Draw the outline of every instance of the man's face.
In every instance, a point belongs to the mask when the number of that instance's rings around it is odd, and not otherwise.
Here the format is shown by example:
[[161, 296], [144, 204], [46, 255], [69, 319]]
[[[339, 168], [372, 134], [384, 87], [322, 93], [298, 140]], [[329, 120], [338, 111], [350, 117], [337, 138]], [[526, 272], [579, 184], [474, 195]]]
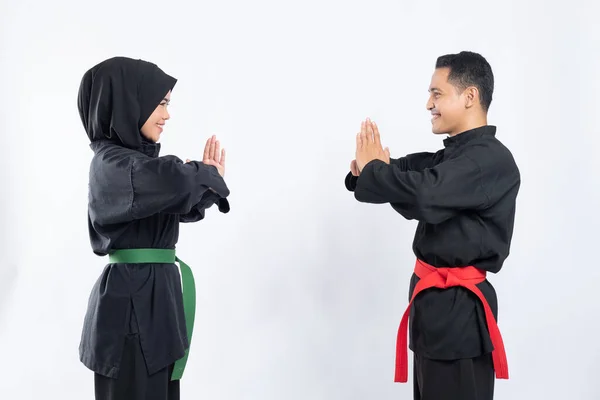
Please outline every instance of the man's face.
[[431, 120], [433, 133], [438, 134], [448, 134], [452, 136], [461, 132], [460, 127], [465, 117], [467, 109], [463, 93], [459, 93], [456, 87], [448, 82], [449, 68], [439, 68], [434, 71], [429, 89], [430, 95], [426, 106], [433, 116]]

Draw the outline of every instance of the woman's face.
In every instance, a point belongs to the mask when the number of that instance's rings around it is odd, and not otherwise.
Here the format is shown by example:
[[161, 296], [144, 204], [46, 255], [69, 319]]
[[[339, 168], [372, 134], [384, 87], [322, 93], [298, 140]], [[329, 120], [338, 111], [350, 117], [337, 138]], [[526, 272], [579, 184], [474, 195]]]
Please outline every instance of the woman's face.
[[170, 116], [167, 110], [170, 101], [171, 91], [169, 91], [164, 98], [141, 128], [141, 132], [143, 137], [150, 141], [155, 143], [159, 140], [165, 124], [170, 117]]

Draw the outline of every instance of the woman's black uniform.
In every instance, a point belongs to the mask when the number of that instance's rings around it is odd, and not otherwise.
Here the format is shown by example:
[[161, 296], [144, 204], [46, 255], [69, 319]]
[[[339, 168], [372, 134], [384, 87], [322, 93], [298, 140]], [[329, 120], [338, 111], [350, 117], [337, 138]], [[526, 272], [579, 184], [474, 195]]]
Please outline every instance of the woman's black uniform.
[[[220, 212], [227, 213], [229, 189], [215, 167], [194, 161], [186, 163], [174, 156], [159, 156], [160, 144], [149, 143], [141, 137], [140, 128], [176, 83], [176, 79], [166, 74], [152, 63], [120, 57], [104, 61], [85, 73], [81, 83], [78, 100], [79, 112], [94, 152], [89, 173], [89, 197], [88, 220], [91, 245], [94, 253], [102, 257], [117, 249], [153, 248], [174, 249], [178, 240], [180, 222], [197, 222], [204, 218], [206, 209], [217, 203]], [[189, 345], [186, 329], [179, 269], [176, 264], [112, 264], [108, 263], [92, 290], [84, 322], [80, 350], [80, 361], [95, 373], [96, 400], [179, 399], [179, 382], [170, 379], [174, 362], [182, 357]]]

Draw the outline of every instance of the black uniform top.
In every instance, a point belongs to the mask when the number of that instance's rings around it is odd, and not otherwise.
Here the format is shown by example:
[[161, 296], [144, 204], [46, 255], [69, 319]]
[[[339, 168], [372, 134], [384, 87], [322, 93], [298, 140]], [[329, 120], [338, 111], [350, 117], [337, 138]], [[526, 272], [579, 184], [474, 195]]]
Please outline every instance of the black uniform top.
[[[216, 169], [196, 161], [187, 163], [174, 156], [159, 156], [160, 144], [145, 142], [138, 130], [174, 84], [174, 80], [150, 63], [119, 58], [106, 61], [90, 70], [83, 78], [79, 96], [79, 109], [94, 152], [89, 171], [89, 197], [88, 216], [90, 240], [93, 252], [100, 256], [108, 254], [112, 249], [147, 248], [174, 249], [178, 240], [179, 222], [196, 222], [204, 218], [206, 209], [216, 203], [221, 212], [229, 212], [228, 188]], [[108, 264], [92, 289], [83, 328], [79, 358], [91, 370], [109, 377], [118, 376], [125, 335], [138, 333], [148, 372], [152, 374], [182, 357], [189, 344], [186, 331], [180, 275], [176, 264]]]
[[[369, 162], [357, 178], [348, 173], [345, 183], [348, 190], [354, 191], [356, 199], [361, 202], [378, 204], [387, 203], [406, 219], [419, 221], [413, 244], [413, 251], [417, 258], [436, 267], [452, 267], [473, 266], [492, 273], [498, 273], [508, 255], [513, 231], [516, 198], [520, 185], [520, 173], [511, 153], [495, 136], [495, 126], [483, 126], [445, 139], [443, 149], [435, 153], [423, 152], [392, 160], [387, 164], [379, 160]], [[409, 347], [415, 352], [434, 359], [454, 359], [480, 356], [493, 350], [487, 329], [483, 306], [475, 295], [462, 287], [444, 289], [431, 288], [418, 295], [411, 310]], [[486, 280], [478, 285], [497, 318], [497, 299], [493, 286]], [[410, 297], [419, 278], [413, 273], [410, 286]]]

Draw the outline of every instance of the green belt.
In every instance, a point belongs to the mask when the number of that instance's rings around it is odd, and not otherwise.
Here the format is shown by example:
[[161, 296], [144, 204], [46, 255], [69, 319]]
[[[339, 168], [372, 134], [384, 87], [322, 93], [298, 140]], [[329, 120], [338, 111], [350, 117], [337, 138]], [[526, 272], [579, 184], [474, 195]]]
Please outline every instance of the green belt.
[[[187, 334], [190, 345], [191, 341], [195, 316], [196, 300], [195, 282], [191, 268], [176, 256], [175, 250], [169, 249], [122, 249], [120, 250], [114, 250], [109, 256], [109, 263], [126, 263], [131, 264], [154, 263], [174, 264], [177, 260], [180, 266], [183, 290], [183, 300]], [[188, 357], [189, 351], [189, 347], [185, 352], [184, 357], [176, 361], [172, 375], [171, 380], [178, 380], [182, 377]]]

